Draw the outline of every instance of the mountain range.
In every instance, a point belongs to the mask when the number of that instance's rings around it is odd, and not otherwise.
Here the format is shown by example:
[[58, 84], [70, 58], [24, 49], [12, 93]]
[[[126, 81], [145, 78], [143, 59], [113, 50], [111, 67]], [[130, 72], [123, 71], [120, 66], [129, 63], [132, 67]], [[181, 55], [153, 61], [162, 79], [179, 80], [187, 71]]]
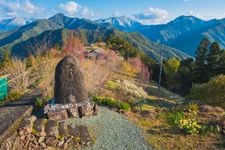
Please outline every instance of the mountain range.
[[118, 29], [127, 32], [139, 32], [150, 40], [156, 42], [170, 46], [180, 50], [192, 56], [194, 56], [197, 47], [203, 38], [206, 37], [211, 41], [217, 41], [224, 49], [225, 45], [225, 19], [221, 19], [219, 20], [215, 19], [207, 21], [202, 20], [193, 16], [181, 16], [171, 21], [166, 24], [154, 25], [144, 25], [140, 23], [129, 18], [122, 16], [124, 17], [114, 17], [103, 19], [97, 20], [98, 23], [103, 24], [109, 24]]
[[27, 24], [9, 31], [0, 34], [0, 48], [4, 50], [10, 50], [12, 55], [21, 57], [25, 57], [32, 53], [34, 48], [32, 46], [39, 44], [43, 41], [49, 41], [48, 46], [52, 47], [56, 44], [60, 44], [62, 45], [65, 38], [69, 33], [72, 30], [78, 35], [83, 38], [86, 44], [91, 44], [101, 38], [104, 41], [111, 35], [117, 36], [124, 39], [132, 45], [149, 56], [151, 58], [155, 60], [159, 60], [162, 52], [163, 57], [167, 58], [172, 57], [177, 57], [181, 59], [186, 58], [190, 56], [174, 48], [168, 46], [157, 44], [147, 39], [146, 37], [139, 33], [119, 31], [111, 25], [107, 24], [99, 23], [96, 21], [92, 21], [87, 19], [73, 18], [68, 17], [62, 14], [58, 14], [48, 19], [39, 19]]
[[30, 18], [18, 17], [14, 17], [12, 18], [0, 20], [0, 32], [8, 31], [16, 28], [27, 24], [35, 20], [36, 19]]
[[[102, 28], [106, 29], [106, 30], [114, 28], [121, 31], [129, 33], [134, 32], [139, 33], [144, 36], [152, 43], [156, 43], [166, 45], [175, 49], [178, 49], [183, 52], [189, 55], [194, 56], [197, 47], [202, 39], [206, 37], [211, 41], [217, 41], [224, 49], [225, 45], [225, 19], [214, 19], [207, 21], [197, 18], [193, 16], [181, 16], [171, 21], [166, 24], [154, 25], [144, 25], [132, 19], [125, 16], [117, 17], [113, 17], [91, 21], [86, 19], [72, 18], [67, 17], [62, 14], [58, 14], [51, 18], [34, 21], [34, 19], [18, 17], [0, 21], [0, 39], [9, 35], [12, 29], [16, 29], [16, 33], [19, 27], [26, 25], [30, 26], [34, 25], [33, 27], [37, 28], [35, 35], [43, 32], [41, 30], [45, 31], [50, 30], [55, 30], [60, 28], [71, 29], [81, 29], [81, 28], [89, 30], [89, 29]], [[4, 45], [6, 43], [4, 42], [0, 46]], [[35, 23], [30, 24], [33, 21]], [[26, 39], [28, 37], [23, 37]]]
[[109, 26], [110, 25], [114, 27], [119, 30], [125, 31], [126, 32], [130, 32], [137, 31], [137, 29], [142, 28], [143, 25], [140, 23], [129, 18], [125, 16], [120, 16], [122, 17], [111, 17], [109, 18], [96, 20], [97, 23], [107, 25]]

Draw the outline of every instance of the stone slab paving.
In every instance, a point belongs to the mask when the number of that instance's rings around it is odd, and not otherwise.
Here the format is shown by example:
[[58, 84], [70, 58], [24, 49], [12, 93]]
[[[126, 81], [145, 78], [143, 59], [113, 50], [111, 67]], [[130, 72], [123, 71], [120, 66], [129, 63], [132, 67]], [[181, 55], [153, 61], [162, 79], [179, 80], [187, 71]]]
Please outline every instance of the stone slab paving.
[[141, 130], [122, 115], [118, 113], [112, 111], [106, 108], [102, 107], [100, 107], [98, 116], [93, 116], [89, 118], [85, 117], [81, 119], [71, 119], [66, 122], [67, 124], [78, 125], [83, 125], [87, 126], [90, 131], [93, 135], [91, 136], [95, 136], [94, 143], [91, 147], [85, 148], [87, 150], [150, 150], [151, 148], [147, 143], [143, 135], [142, 130]]
[[24, 96], [19, 100], [8, 103], [5, 105], [0, 107], [0, 145], [19, 125], [21, 120], [26, 116], [31, 114], [33, 107], [34, 102], [36, 98], [40, 96], [42, 93], [42, 91], [40, 90], [36, 90], [30, 94], [28, 94]]

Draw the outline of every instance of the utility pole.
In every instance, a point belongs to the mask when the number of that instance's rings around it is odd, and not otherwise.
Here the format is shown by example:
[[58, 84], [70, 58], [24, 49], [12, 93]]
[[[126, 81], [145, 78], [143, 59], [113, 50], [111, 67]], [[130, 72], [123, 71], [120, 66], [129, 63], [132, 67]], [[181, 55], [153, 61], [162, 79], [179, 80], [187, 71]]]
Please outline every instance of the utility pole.
[[160, 69], [159, 74], [158, 87], [158, 91], [160, 91], [161, 85], [161, 80], [163, 65], [163, 55], [162, 57], [163, 53], [164, 46], [162, 46], [162, 49], [160, 55]]
[[129, 60], [129, 49], [127, 49], [127, 60]]

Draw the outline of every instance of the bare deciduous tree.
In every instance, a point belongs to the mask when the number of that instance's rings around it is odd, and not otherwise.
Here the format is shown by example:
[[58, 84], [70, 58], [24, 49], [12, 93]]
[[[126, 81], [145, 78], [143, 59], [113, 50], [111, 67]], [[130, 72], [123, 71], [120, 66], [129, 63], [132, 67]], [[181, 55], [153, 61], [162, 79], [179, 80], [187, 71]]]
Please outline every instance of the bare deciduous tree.
[[67, 56], [67, 54], [71, 54], [73, 55], [80, 60], [84, 58], [84, 45], [81, 40], [80, 37], [76, 36], [74, 36], [72, 32], [71, 32], [68, 37], [67, 40], [64, 45], [62, 49], [62, 52], [66, 54]]

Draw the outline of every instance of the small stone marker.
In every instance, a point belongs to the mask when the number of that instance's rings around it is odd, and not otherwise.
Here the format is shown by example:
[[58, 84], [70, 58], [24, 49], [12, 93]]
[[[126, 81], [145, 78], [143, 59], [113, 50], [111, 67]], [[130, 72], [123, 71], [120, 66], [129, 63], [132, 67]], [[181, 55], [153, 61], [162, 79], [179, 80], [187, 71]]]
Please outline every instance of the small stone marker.
[[58, 64], [55, 71], [55, 77], [54, 100], [55, 104], [53, 105], [49, 104], [44, 108], [45, 114], [47, 114], [48, 118], [52, 120], [65, 120], [70, 117], [74, 118], [86, 116], [96, 115], [98, 112], [97, 105], [92, 101], [88, 98], [88, 94], [86, 89], [85, 87], [83, 75], [79, 67], [78, 62], [73, 56], [67, 56], [61, 60]]

